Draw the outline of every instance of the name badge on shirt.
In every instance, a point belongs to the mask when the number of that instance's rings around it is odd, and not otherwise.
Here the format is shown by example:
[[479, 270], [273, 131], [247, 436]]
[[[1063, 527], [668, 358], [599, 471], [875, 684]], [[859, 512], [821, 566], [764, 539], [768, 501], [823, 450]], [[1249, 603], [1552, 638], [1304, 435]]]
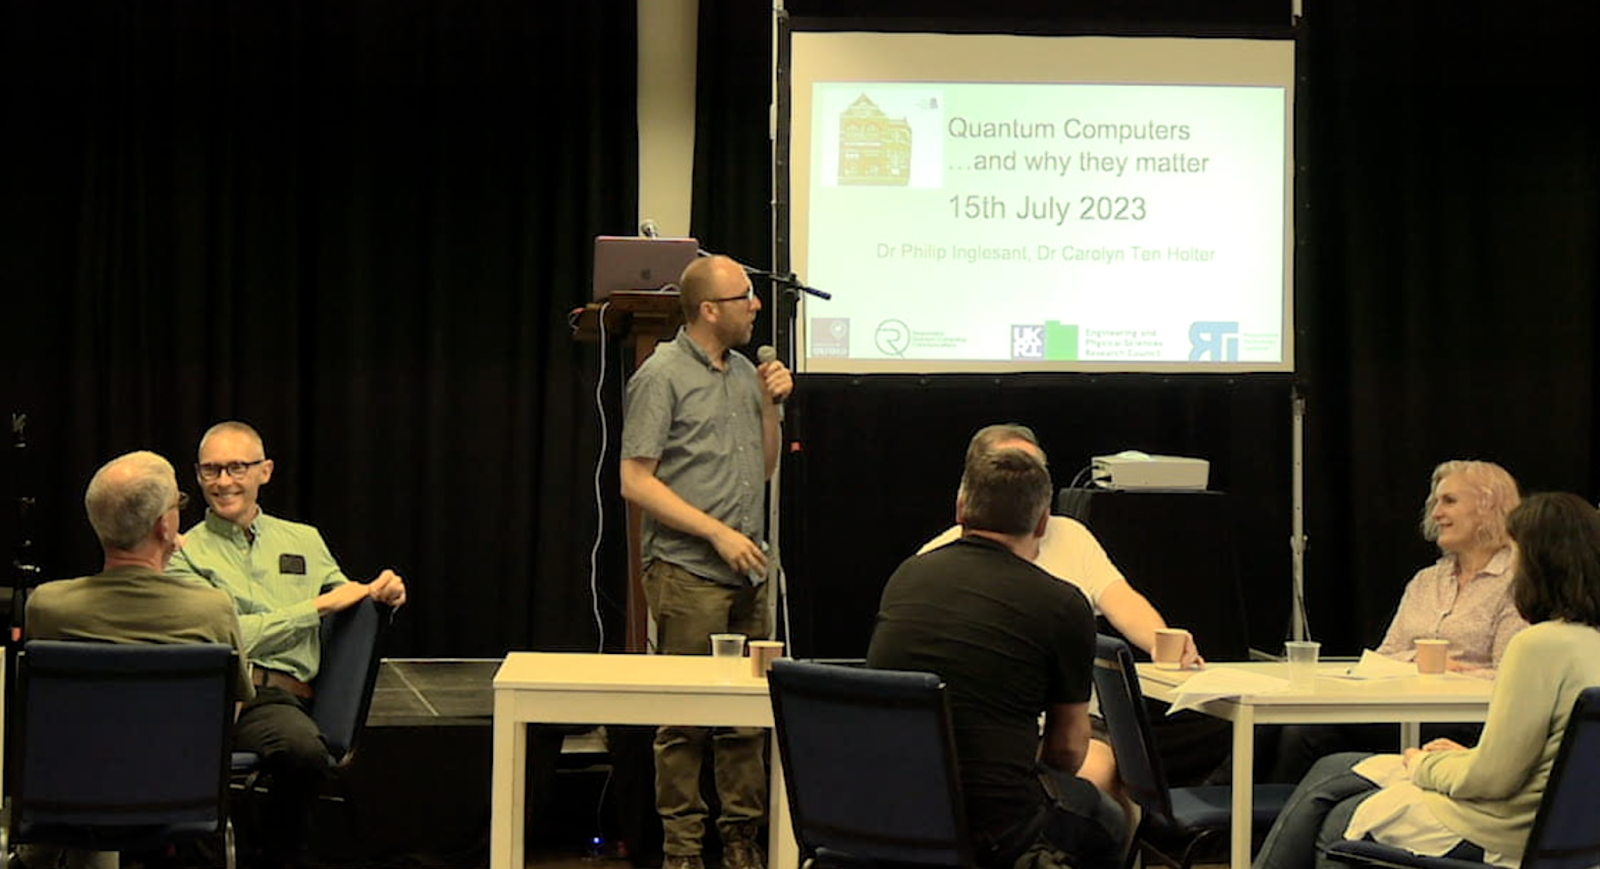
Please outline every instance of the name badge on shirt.
[[304, 556], [293, 554], [281, 554], [279, 568], [281, 574], [291, 574], [304, 575], [306, 572], [306, 562]]

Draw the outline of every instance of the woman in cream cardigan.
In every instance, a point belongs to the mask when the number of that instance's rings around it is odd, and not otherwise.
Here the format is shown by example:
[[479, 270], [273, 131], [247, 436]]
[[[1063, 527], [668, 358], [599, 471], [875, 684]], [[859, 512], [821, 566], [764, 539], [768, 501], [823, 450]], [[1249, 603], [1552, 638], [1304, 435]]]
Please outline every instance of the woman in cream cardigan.
[[1342, 839], [1367, 837], [1423, 855], [1482, 860], [1505, 867], [1517, 867], [1577, 695], [1586, 687], [1600, 685], [1600, 512], [1573, 494], [1540, 494], [1523, 501], [1509, 516], [1507, 526], [1518, 550], [1512, 595], [1518, 610], [1532, 625], [1512, 638], [1504, 653], [1482, 736], [1474, 749], [1441, 738], [1397, 757], [1344, 752], [1320, 760], [1298, 785], [1265, 841], [1254, 869], [1305, 869], [1345, 865], [1325, 858], [1325, 847]]

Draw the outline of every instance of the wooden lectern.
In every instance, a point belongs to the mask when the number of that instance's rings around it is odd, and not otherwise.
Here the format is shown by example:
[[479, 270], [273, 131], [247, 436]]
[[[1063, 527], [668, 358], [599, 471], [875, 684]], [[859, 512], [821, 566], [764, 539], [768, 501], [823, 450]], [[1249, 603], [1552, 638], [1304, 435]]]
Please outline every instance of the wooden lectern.
[[[634, 371], [653, 353], [658, 343], [673, 337], [683, 321], [678, 291], [618, 291], [603, 300], [589, 303], [578, 316], [574, 338], [582, 343], [598, 342], [602, 326], [609, 339], [634, 345]], [[641, 543], [641, 510], [630, 503], [627, 507], [629, 566], [626, 606], [625, 647], [628, 652], [643, 652], [647, 650], [648, 610], [642, 586]]]

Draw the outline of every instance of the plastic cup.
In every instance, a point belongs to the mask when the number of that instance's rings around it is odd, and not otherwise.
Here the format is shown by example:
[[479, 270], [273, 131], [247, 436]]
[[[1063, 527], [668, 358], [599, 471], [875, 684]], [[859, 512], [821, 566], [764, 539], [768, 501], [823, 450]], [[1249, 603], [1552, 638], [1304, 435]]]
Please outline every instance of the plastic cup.
[[1416, 662], [1419, 674], [1424, 675], [1441, 675], [1445, 672], [1450, 644], [1448, 640], [1435, 638], [1420, 638], [1415, 640]]
[[1190, 633], [1187, 629], [1173, 628], [1161, 628], [1156, 631], [1153, 658], [1155, 666], [1160, 669], [1180, 670], [1183, 652], [1189, 641]]
[[770, 670], [774, 661], [783, 656], [784, 646], [783, 641], [763, 640], [754, 640], [749, 643], [750, 655], [750, 667], [751, 675], [756, 678], [765, 678]]
[[718, 660], [720, 670], [724, 676], [730, 678], [740, 674], [744, 665], [743, 658], [745, 644], [747, 639], [746, 635], [737, 633], [717, 633], [710, 635], [712, 656]]
[[1296, 691], [1312, 691], [1315, 687], [1317, 665], [1320, 647], [1320, 643], [1315, 641], [1290, 641], [1285, 643], [1286, 658], [1288, 663], [1291, 688]]

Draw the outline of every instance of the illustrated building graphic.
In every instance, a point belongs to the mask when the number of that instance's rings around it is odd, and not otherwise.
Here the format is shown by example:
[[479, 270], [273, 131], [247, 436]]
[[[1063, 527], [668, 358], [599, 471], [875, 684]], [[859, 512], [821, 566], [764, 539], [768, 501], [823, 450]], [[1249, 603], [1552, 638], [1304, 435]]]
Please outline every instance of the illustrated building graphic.
[[867, 95], [863, 94], [841, 114], [839, 130], [840, 149], [838, 184], [846, 185], [906, 186], [910, 179], [912, 132], [907, 120], [890, 118]]

